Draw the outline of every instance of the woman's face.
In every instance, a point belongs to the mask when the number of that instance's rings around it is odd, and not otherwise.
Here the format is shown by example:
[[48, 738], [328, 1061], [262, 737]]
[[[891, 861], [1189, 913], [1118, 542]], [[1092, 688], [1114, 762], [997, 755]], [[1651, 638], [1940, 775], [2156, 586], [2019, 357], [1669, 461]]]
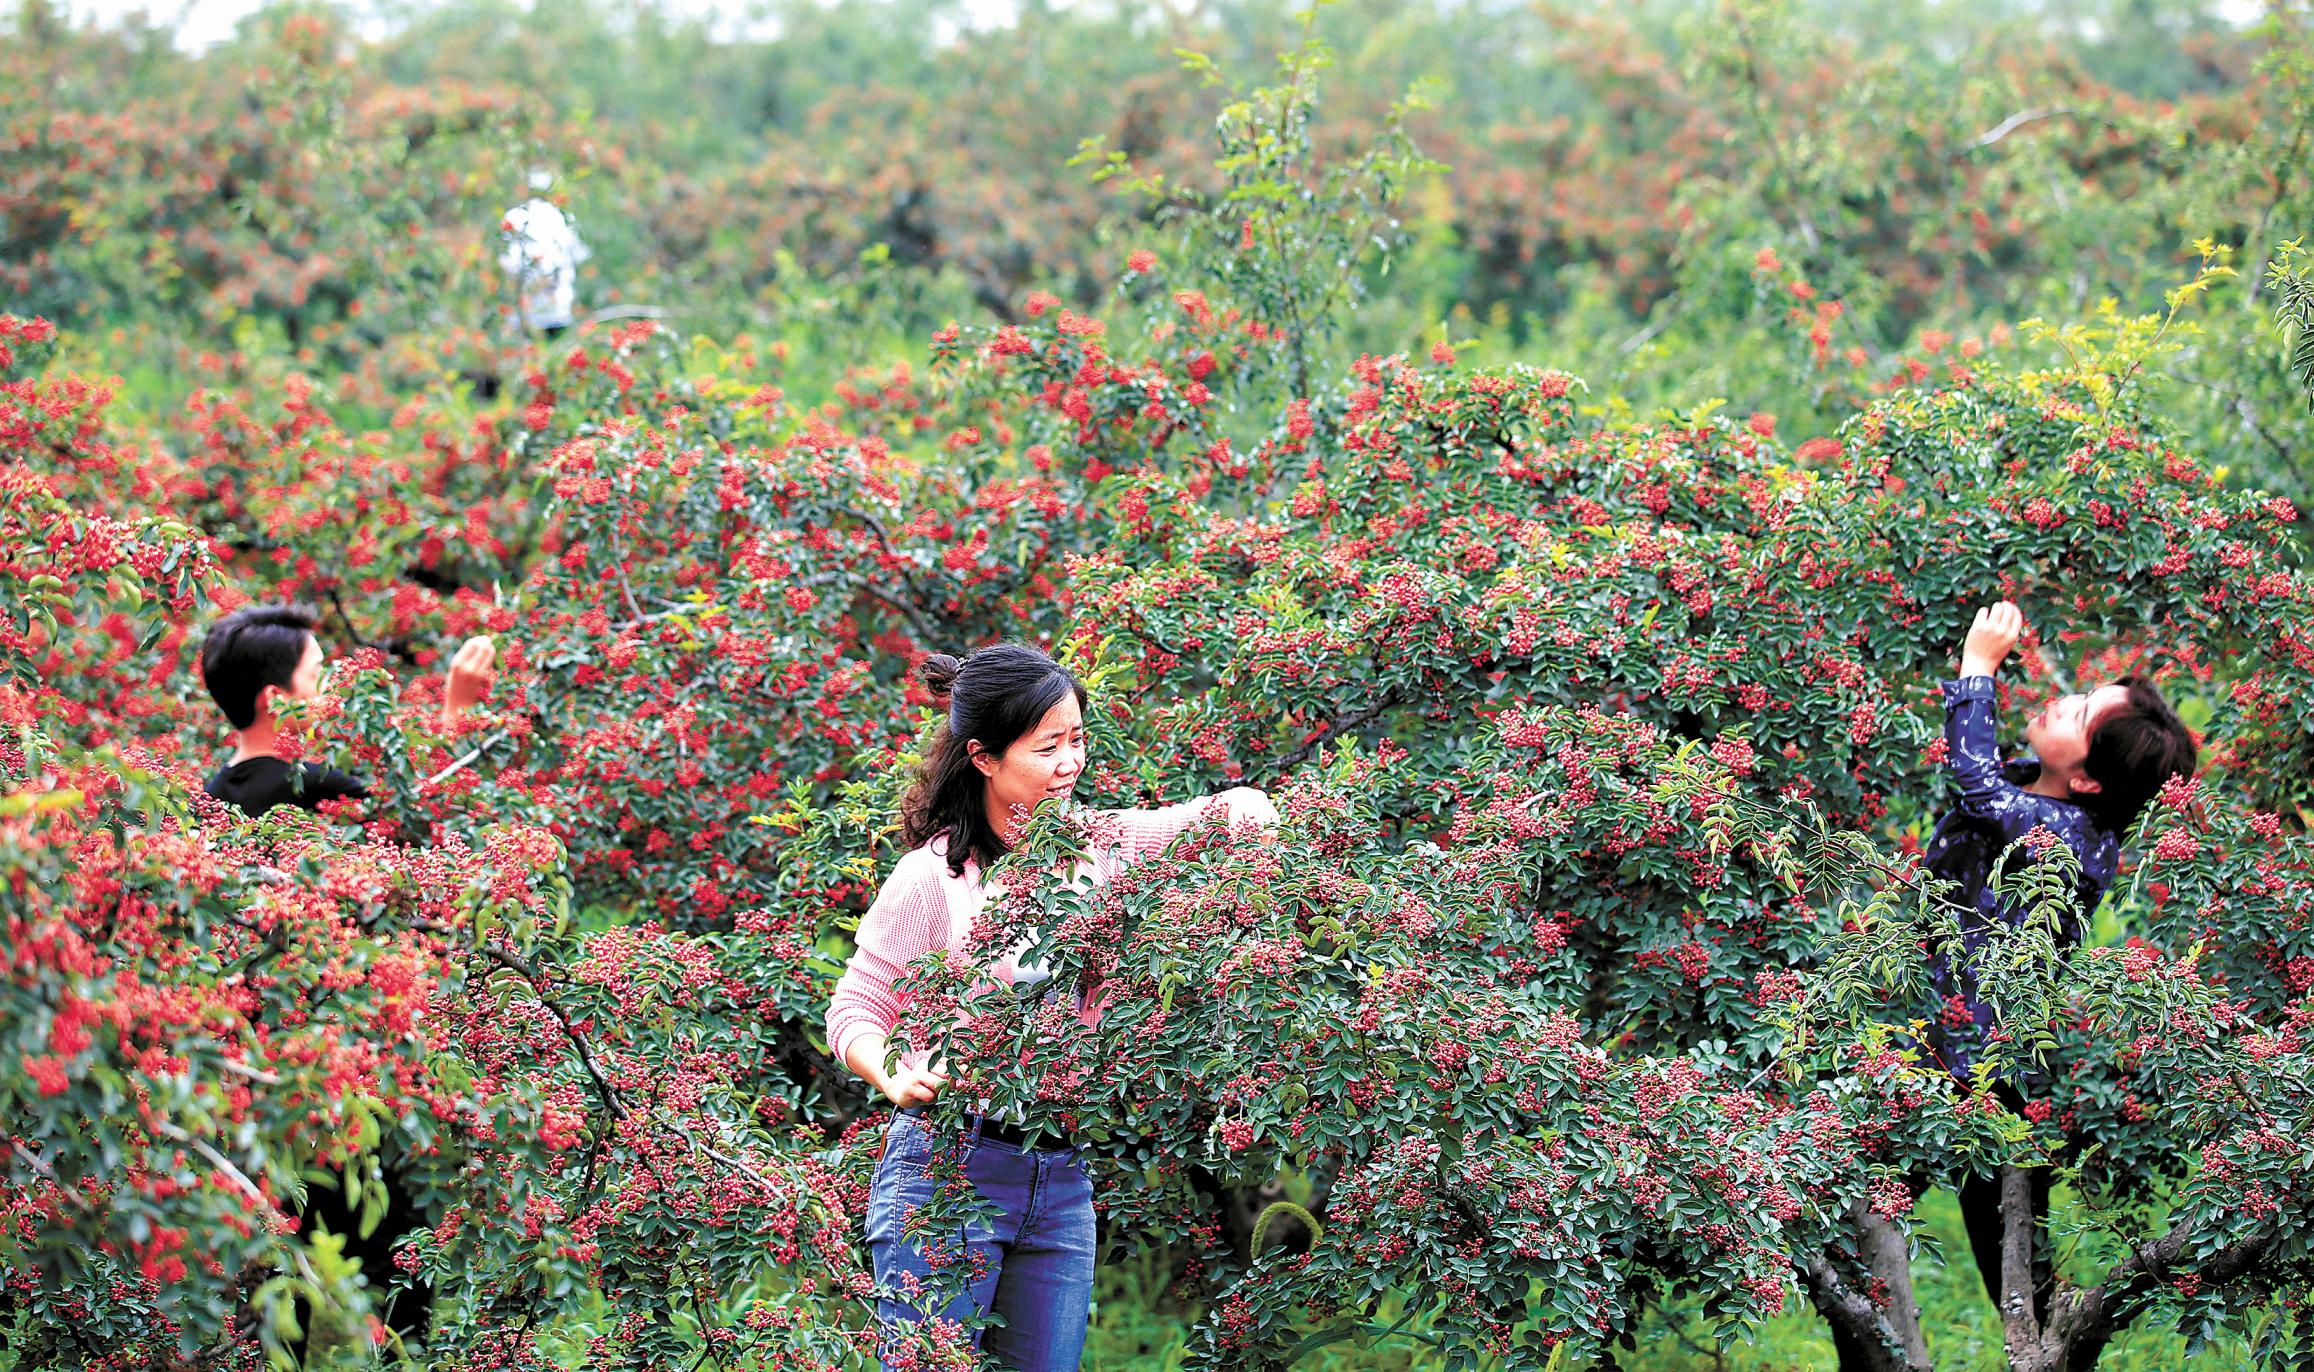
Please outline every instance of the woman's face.
[[1086, 734], [1079, 702], [1071, 691], [1000, 756], [992, 756], [975, 742], [971, 759], [985, 777], [984, 791], [989, 819], [997, 833], [1009, 836], [1014, 830], [1014, 809], [1031, 813], [1043, 800], [1068, 797], [1086, 764]]
[[2092, 732], [2108, 713], [2128, 704], [2128, 687], [2114, 682], [2084, 694], [2070, 694], [2057, 699], [2028, 721], [2025, 732], [2028, 745], [2043, 764], [2044, 770], [2069, 781], [2079, 777], [2085, 784], [2076, 784], [2073, 789], [2094, 792], [2098, 784], [2081, 776]]

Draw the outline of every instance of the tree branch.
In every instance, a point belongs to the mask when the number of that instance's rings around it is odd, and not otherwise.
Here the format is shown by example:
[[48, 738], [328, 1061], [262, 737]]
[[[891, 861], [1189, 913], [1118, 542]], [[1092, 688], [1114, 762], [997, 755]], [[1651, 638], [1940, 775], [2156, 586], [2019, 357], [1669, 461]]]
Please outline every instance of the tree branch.
[[2032, 1203], [2031, 1176], [2026, 1168], [2004, 1163], [1998, 1171], [1999, 1210], [2002, 1222], [2000, 1254], [2000, 1316], [2012, 1368], [2035, 1368], [2041, 1366], [2043, 1330], [2035, 1302], [2035, 1276], [2032, 1259], [2038, 1224]]
[[1964, 152], [1992, 146], [2026, 125], [2048, 119], [2076, 114], [2076, 110], [2069, 107], [2045, 107], [2016, 112], [1962, 146]]
[[[669, 1118], [663, 1121], [677, 1134], [706, 1157], [739, 1171], [757, 1183], [769, 1195], [776, 1198], [784, 1193], [771, 1180], [747, 1162], [708, 1146], [679, 1121]], [[721, 1122], [717, 1121], [719, 1131]]]
[[155, 1122], [156, 1132], [173, 1141], [190, 1147], [226, 1177], [237, 1185], [262, 1208], [278, 1210], [278, 1205], [270, 1199], [234, 1164], [205, 1141], [167, 1120], [159, 1120]]
[[481, 758], [492, 744], [503, 740], [505, 736], [502, 731], [494, 733], [472, 749], [455, 760], [441, 771], [420, 781], [416, 789], [421, 792], [441, 783]]
[[1656, 316], [1617, 346], [1617, 356], [1628, 356], [1657, 336], [1677, 318], [1680, 312], [1680, 296], [1675, 292], [1656, 303], [1651, 313]]
[[1801, 1275], [1811, 1299], [1821, 1313], [1865, 1355], [1873, 1372], [1907, 1372], [1906, 1364], [1899, 1355], [1896, 1334], [1870, 1299], [1850, 1287], [1823, 1253], [1809, 1253], [1801, 1266]]
[[219, 1060], [218, 1065], [226, 1071], [266, 1085], [281, 1085], [283, 1079], [274, 1073], [251, 1066], [238, 1060], [226, 1058]]
[[[2059, 1297], [2050, 1319], [2051, 1342], [2062, 1346], [2069, 1366], [2092, 1367], [2107, 1344], [2145, 1307], [2156, 1287], [2169, 1279], [2180, 1257], [2192, 1249], [2194, 1236], [2190, 1231], [2173, 1230], [2168, 1234], [2139, 1246], [2111, 1268], [2097, 1288], [2067, 1290]], [[2279, 1235], [2272, 1229], [2228, 1246], [2193, 1264], [2192, 1273], [2206, 1289], [2236, 1282], [2256, 1268], [2274, 1248]], [[2289, 1213], [2291, 1201], [2286, 1197], [2284, 1213]]]
[[[487, 941], [476, 949], [497, 964], [515, 972], [530, 982], [540, 1004], [554, 1016], [601, 1099], [617, 1119], [625, 1120], [628, 1110], [594, 1060], [591, 1050], [566, 1013], [547, 993], [548, 979], [534, 964], [500, 943]], [[412, 929], [456, 941], [460, 939], [460, 930], [433, 922], [422, 921], [411, 924]]]
[[927, 613], [913, 604], [884, 591], [872, 584], [863, 582], [860, 589], [902, 614], [916, 631], [920, 642], [929, 646], [941, 644], [943, 635], [928, 622]]
[[1276, 763], [1276, 775], [1280, 777], [1305, 761], [1326, 743], [1344, 733], [1367, 724], [1397, 704], [1397, 688], [1390, 688], [1364, 707], [1337, 717], [1322, 728], [1319, 733], [1282, 756]]
[[2229, 402], [2244, 426], [2268, 446], [2294, 474], [2298, 471], [2297, 456], [2294, 449], [2270, 431], [2259, 418], [2250, 398], [2230, 388], [2165, 367], [2161, 373], [2172, 379], [2207, 390]]
[[1756, 136], [1767, 149], [1784, 191], [1782, 198], [1794, 215], [1807, 250], [1812, 254], [1821, 247], [1820, 236], [1799, 194], [1799, 181], [1765, 110], [1765, 82], [1752, 34], [1737, 10], [1735, 26], [1742, 47], [1747, 103]]
[[1152, 648], [1176, 658], [1181, 656], [1180, 650], [1165, 642], [1164, 640], [1137, 623], [1129, 623], [1124, 626], [1127, 631]]

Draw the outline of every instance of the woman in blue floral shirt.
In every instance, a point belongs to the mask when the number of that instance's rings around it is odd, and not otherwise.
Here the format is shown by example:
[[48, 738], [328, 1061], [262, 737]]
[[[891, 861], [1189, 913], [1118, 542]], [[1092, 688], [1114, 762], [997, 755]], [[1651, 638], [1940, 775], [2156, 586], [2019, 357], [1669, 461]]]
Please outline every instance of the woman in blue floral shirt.
[[[1995, 1019], [1973, 974], [1976, 956], [1996, 927], [2016, 925], [2028, 912], [1994, 891], [1993, 872], [2014, 845], [2025, 845], [2011, 866], [2061, 842], [2077, 861], [2076, 901], [2059, 913], [2059, 946], [2069, 948], [2081, 941], [2089, 915], [2117, 873], [2123, 836], [2172, 775], [2192, 775], [2199, 753], [2193, 736], [2150, 682], [2133, 676], [2054, 701], [2025, 723], [2029, 754], [2005, 762], [1998, 747], [1994, 675], [2024, 632], [2022, 614], [2013, 603], [2003, 602], [1980, 610], [1962, 646], [1958, 679], [1944, 684], [1946, 760], [1959, 784], [1959, 804], [1939, 821], [1925, 853], [1928, 872], [1952, 885], [1967, 955], [1956, 968], [1940, 957], [1932, 965], [1932, 977], [1943, 1002], [1928, 1045], [1945, 1067], [1964, 1083]], [[1961, 1186], [1961, 1206], [1988, 1294], [1998, 1303], [2001, 1222], [1996, 1185], [1979, 1177]], [[2046, 1169], [2036, 1169], [2036, 1212], [2046, 1210]], [[2014, 1110], [2025, 1104], [2014, 1083], [1994, 1087]]]

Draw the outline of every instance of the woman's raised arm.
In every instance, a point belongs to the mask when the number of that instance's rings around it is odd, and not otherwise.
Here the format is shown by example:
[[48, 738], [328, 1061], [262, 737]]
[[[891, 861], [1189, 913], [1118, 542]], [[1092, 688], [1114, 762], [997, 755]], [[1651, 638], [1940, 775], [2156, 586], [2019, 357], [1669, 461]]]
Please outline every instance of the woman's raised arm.
[[1279, 810], [1264, 792], [1254, 787], [1240, 787], [1172, 805], [1146, 809], [1128, 809], [1105, 812], [1119, 825], [1119, 847], [1126, 860], [1137, 861], [1162, 852], [1178, 836], [1208, 816], [1218, 806], [1230, 825], [1252, 822], [1273, 829], [1279, 821]]

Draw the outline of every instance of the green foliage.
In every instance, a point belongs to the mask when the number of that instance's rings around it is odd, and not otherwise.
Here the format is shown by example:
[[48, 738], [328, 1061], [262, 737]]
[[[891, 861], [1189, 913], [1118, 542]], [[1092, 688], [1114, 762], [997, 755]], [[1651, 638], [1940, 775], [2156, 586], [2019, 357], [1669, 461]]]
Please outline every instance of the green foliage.
[[2292, 342], [2289, 364], [2290, 374], [2306, 389], [2308, 409], [2314, 412], [2314, 280], [2309, 280], [2299, 240], [2293, 239], [2281, 244], [2269, 265], [2267, 283], [2276, 290], [2275, 320]]
[[[893, 814], [931, 712], [915, 663], [1005, 636], [1050, 643], [1093, 688], [1093, 769], [1024, 835], [979, 945], [913, 967], [906, 1036], [958, 1065], [935, 1122], [985, 1096], [1083, 1144], [1109, 1223], [1103, 1337], [1185, 1365], [1568, 1367], [1656, 1330], [1808, 1362], [1798, 1306], [1864, 1283], [1860, 1216], [1944, 1239], [1921, 1309], [1952, 1361], [2002, 1356], [1964, 1281], [1944, 1192], [1972, 1165], [2057, 1166], [2066, 1296], [2101, 1295], [2134, 1339], [2160, 1324], [2287, 1359], [2305, 1286], [2310, 864], [2314, 635], [2297, 506], [2246, 481], [2289, 471], [2308, 376], [2280, 365], [2268, 321], [2308, 322], [2295, 240], [2304, 64], [2287, 14], [2246, 35], [2166, 10], [2200, 65], [2066, 36], [2065, 18], [1904, 7], [1856, 19], [1748, 1], [1697, 15], [1462, 12], [1344, 3], [1286, 30], [1258, 5], [1189, 18], [1051, 13], [942, 46], [907, 6], [792, 7], [782, 39], [729, 41], [639, 12], [441, 9], [363, 45], [327, 11], [271, 12], [200, 60], [24, 12], [7, 89], [4, 276], [66, 328], [0, 318], [0, 575], [11, 588], [0, 838], [9, 943], [5, 1250], [34, 1360], [257, 1357], [308, 1333], [314, 1361], [364, 1362], [365, 1319], [403, 1274], [355, 1268], [335, 1234], [283, 1232], [283, 1205], [329, 1177], [376, 1223], [388, 1157], [430, 1221], [393, 1237], [440, 1297], [424, 1354], [441, 1367], [853, 1364], [866, 1344], [858, 1217], [876, 1137], [820, 1026], [829, 988], [899, 843]], [[2064, 950], [2065, 856], [2016, 849], [2003, 879], [2024, 917], [1985, 951], [2004, 1045], [1964, 1090], [1914, 1051], [1956, 925], [1906, 854], [1942, 807], [1932, 689], [1976, 603], [2016, 598], [2036, 624], [2003, 705], [2143, 669], [2218, 741], [2204, 782], [2163, 795], [2091, 948]], [[343, 664], [288, 724], [291, 746], [362, 770], [383, 795], [359, 814], [233, 821], [197, 795], [219, 737], [190, 665], [211, 604], [310, 597]], [[548, 345], [499, 335], [490, 223], [539, 160], [600, 250], [585, 288], [609, 314]], [[1088, 889], [1058, 876], [1109, 854], [1102, 813], [1251, 784], [1284, 805], [1273, 835], [1190, 825]], [[490, 704], [446, 736], [434, 711], [445, 644], [496, 633], [507, 670]], [[1017, 937], [1057, 975], [1011, 993], [980, 974]], [[1084, 1024], [1065, 993], [1097, 979], [1110, 1008]], [[710, 335], [622, 316], [638, 298]]]

